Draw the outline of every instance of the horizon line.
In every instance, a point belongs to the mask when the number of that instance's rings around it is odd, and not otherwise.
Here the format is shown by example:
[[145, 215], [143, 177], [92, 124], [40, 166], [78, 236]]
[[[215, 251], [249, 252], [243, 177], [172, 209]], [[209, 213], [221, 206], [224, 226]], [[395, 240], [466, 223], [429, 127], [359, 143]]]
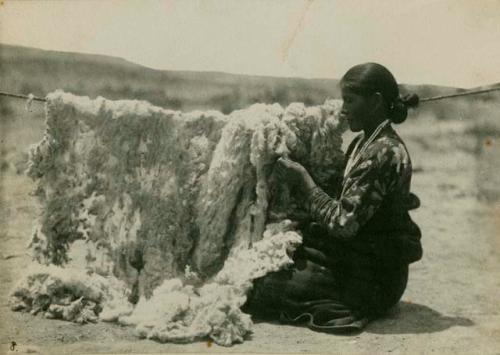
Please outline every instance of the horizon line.
[[[219, 74], [262, 78], [281, 79], [285, 80], [288, 79], [320, 81], [321, 80], [328, 81], [328, 80], [340, 82], [340, 78], [316, 77], [288, 76], [281, 76], [265, 74], [253, 74], [237, 72], [214, 70], [175, 69], [156, 68], [136, 62], [125, 57], [107, 54], [82, 51], [71, 51], [29, 46], [0, 41], [0, 45], [50, 52], [88, 56], [97, 56], [122, 60], [128, 63], [152, 70], [167, 72], [181, 72], [196, 73]], [[500, 84], [500, 82], [493, 82], [471, 87], [452, 86], [443, 84], [419, 83], [403, 83], [399, 82], [398, 85], [405, 86], [432, 86], [444, 88], [466, 90], [488, 87]]]

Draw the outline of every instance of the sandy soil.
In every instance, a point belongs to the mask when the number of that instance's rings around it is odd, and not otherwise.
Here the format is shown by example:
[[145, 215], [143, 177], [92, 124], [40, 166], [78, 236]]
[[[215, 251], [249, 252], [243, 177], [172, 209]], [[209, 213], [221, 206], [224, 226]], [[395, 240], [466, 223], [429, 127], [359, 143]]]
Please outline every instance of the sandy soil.
[[[402, 300], [385, 318], [371, 323], [363, 333], [348, 335], [332, 335], [314, 332], [305, 328], [266, 323], [256, 323], [251, 337], [243, 344], [225, 348], [203, 341], [192, 344], [165, 344], [136, 338], [130, 328], [104, 323], [80, 325], [10, 311], [8, 304], [8, 292], [30, 261], [26, 246], [29, 241], [33, 222], [40, 207], [30, 194], [34, 184], [26, 177], [16, 173], [16, 167], [29, 142], [37, 142], [43, 132], [43, 124], [30, 122], [3, 126], [6, 163], [2, 173], [0, 216], [0, 269], [0, 353], [41, 353], [48, 354], [91, 353], [254, 352], [281, 353], [285, 352], [376, 353], [455, 353], [500, 354], [500, 316], [499, 312], [500, 280], [500, 202], [500, 179], [496, 175], [496, 167], [500, 166], [500, 140], [489, 134], [475, 135], [465, 134], [466, 123], [459, 121], [450, 121], [438, 125], [432, 120], [421, 119], [417, 122], [409, 122], [399, 129], [411, 152], [415, 169], [413, 189], [422, 199], [422, 207], [412, 215], [423, 230], [424, 258], [411, 266], [410, 282]], [[13, 341], [17, 344], [14, 351], [9, 350]]]

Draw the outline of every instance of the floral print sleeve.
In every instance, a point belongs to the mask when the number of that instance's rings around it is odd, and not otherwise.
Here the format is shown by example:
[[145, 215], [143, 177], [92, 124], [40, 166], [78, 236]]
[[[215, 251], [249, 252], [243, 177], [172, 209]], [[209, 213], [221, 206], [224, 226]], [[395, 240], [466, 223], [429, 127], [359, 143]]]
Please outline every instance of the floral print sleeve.
[[394, 139], [384, 137], [372, 143], [364, 153], [361, 159], [352, 169], [343, 182], [344, 193], [338, 199], [334, 199], [329, 196], [319, 187], [314, 188], [309, 194], [309, 208], [312, 219], [326, 227], [331, 236], [343, 239], [353, 238], [359, 230], [374, 214], [381, 204], [385, 196], [397, 186], [401, 186], [402, 182], [411, 172], [411, 164], [406, 149], [402, 143]]

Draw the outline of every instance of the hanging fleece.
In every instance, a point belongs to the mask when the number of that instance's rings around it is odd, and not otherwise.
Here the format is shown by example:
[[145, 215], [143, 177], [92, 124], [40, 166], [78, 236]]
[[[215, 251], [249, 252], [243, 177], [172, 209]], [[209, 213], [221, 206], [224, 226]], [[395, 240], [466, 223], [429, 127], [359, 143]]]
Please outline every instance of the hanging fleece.
[[[273, 173], [274, 164], [280, 156], [286, 155], [304, 165], [320, 185], [327, 183], [331, 172], [339, 169], [343, 160], [341, 136], [346, 127], [339, 117], [340, 102], [332, 100], [314, 108], [295, 103], [284, 109], [279, 105], [258, 104], [226, 115], [214, 111], [183, 113], [160, 108], [143, 101], [91, 99], [58, 91], [47, 96], [46, 111], [47, 128], [43, 140], [31, 150], [29, 174], [36, 182], [36, 192], [42, 207], [30, 246], [37, 263], [42, 265], [29, 272], [12, 294], [13, 309], [44, 313], [48, 317], [79, 321], [112, 320], [136, 326], [139, 335], [165, 341], [190, 341], [207, 335], [225, 346], [241, 340], [250, 330], [250, 318], [239, 310], [254, 279], [291, 264], [289, 254], [300, 242], [300, 234], [288, 218], [289, 213], [300, 207], [297, 198]], [[92, 292], [81, 286], [86, 284], [93, 285]], [[82, 274], [94, 280], [88, 283]], [[113, 281], [107, 285], [102, 278]]]

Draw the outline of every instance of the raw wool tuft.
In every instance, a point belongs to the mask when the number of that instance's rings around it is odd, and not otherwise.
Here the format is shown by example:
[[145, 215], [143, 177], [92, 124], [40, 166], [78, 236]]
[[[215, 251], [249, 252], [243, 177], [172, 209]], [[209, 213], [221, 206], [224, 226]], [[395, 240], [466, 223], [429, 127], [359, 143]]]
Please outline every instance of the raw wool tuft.
[[252, 323], [249, 315], [242, 312], [240, 308], [245, 303], [247, 293], [251, 290], [253, 280], [263, 276], [270, 272], [277, 271], [293, 263], [289, 256], [301, 242], [301, 236], [290, 229], [291, 221], [284, 221], [277, 227], [266, 231], [262, 240], [256, 242], [251, 249], [244, 249], [228, 258], [220, 272], [211, 280], [197, 287], [177, 279], [167, 280], [153, 292], [153, 296], [148, 299], [142, 298], [130, 316], [120, 317], [119, 322], [123, 324], [134, 325], [139, 336], [158, 340], [164, 342], [190, 342], [209, 335], [217, 344], [226, 346], [243, 341], [246, 335], [251, 332]]
[[36, 314], [42, 312], [44, 317], [60, 319], [81, 323], [96, 322], [98, 318], [102, 320], [116, 320], [119, 315], [130, 313], [133, 307], [127, 300], [129, 290], [125, 283], [113, 277], [104, 277], [96, 274], [88, 275], [85, 271], [72, 268], [63, 268], [56, 266], [33, 265], [31, 269], [27, 271], [26, 275], [12, 291], [10, 301], [11, 309], [16, 311], [21, 310]]
[[134, 326], [139, 337], [154, 339], [163, 342], [189, 342], [209, 336], [219, 345], [228, 346], [243, 341], [252, 330], [252, 323], [249, 315], [244, 313], [240, 309], [243, 305], [255, 279], [293, 264], [290, 256], [301, 242], [301, 236], [293, 230], [293, 222], [286, 220], [278, 224], [270, 224], [264, 234], [263, 239], [255, 243], [252, 248], [243, 249], [229, 257], [217, 275], [203, 284], [187, 267], [185, 277], [166, 280], [154, 290], [151, 299], [141, 298], [136, 306], [128, 301], [130, 291], [123, 282], [112, 276], [106, 277], [71, 268], [63, 268], [56, 266], [39, 266], [27, 272], [27, 277], [16, 286], [11, 296], [11, 308], [16, 311], [22, 310], [36, 314], [40, 312], [47, 318], [55, 318], [81, 323], [95, 322], [99, 319], [105, 321], [117, 321], [124, 325]]
[[[316, 108], [294, 103], [285, 109], [278, 105], [257, 104], [226, 116], [214, 111], [185, 113], [162, 109], [141, 101], [111, 101], [100, 98], [94, 100], [56, 91], [47, 97], [47, 130], [43, 140], [31, 151], [29, 175], [37, 181], [36, 193], [44, 206], [31, 243], [35, 258], [42, 264], [57, 265], [97, 277], [116, 278], [127, 284], [127, 302], [137, 303], [136, 309], [153, 305], [154, 312], [173, 312], [184, 307], [182, 303], [167, 307], [169, 293], [181, 293], [194, 302], [186, 312], [194, 317], [205, 317], [203, 331], [194, 328], [188, 317], [173, 316], [172, 322], [139, 317], [138, 310], [126, 317], [127, 312], [107, 314], [104, 307], [99, 319], [119, 319], [137, 325], [141, 335], [160, 340], [189, 341], [204, 334], [223, 344], [240, 341], [249, 328], [246, 316], [239, 310], [254, 278], [282, 267], [287, 243], [271, 243], [275, 235], [289, 241], [299, 235], [289, 229], [293, 224], [268, 223], [284, 221], [288, 212], [300, 207], [293, 192], [274, 178], [273, 167], [278, 157], [285, 155], [302, 163], [321, 186], [327, 186], [331, 173], [342, 165], [341, 136], [346, 126], [339, 119], [340, 102], [331, 100]], [[71, 314], [81, 314], [87, 298], [76, 292], [70, 304], [54, 302], [71, 308], [52, 307], [54, 316], [76, 320]], [[210, 307], [215, 304], [225, 304], [221, 322]], [[264, 245], [270, 249], [270, 254], [254, 251]], [[180, 325], [184, 332], [174, 333]]]

